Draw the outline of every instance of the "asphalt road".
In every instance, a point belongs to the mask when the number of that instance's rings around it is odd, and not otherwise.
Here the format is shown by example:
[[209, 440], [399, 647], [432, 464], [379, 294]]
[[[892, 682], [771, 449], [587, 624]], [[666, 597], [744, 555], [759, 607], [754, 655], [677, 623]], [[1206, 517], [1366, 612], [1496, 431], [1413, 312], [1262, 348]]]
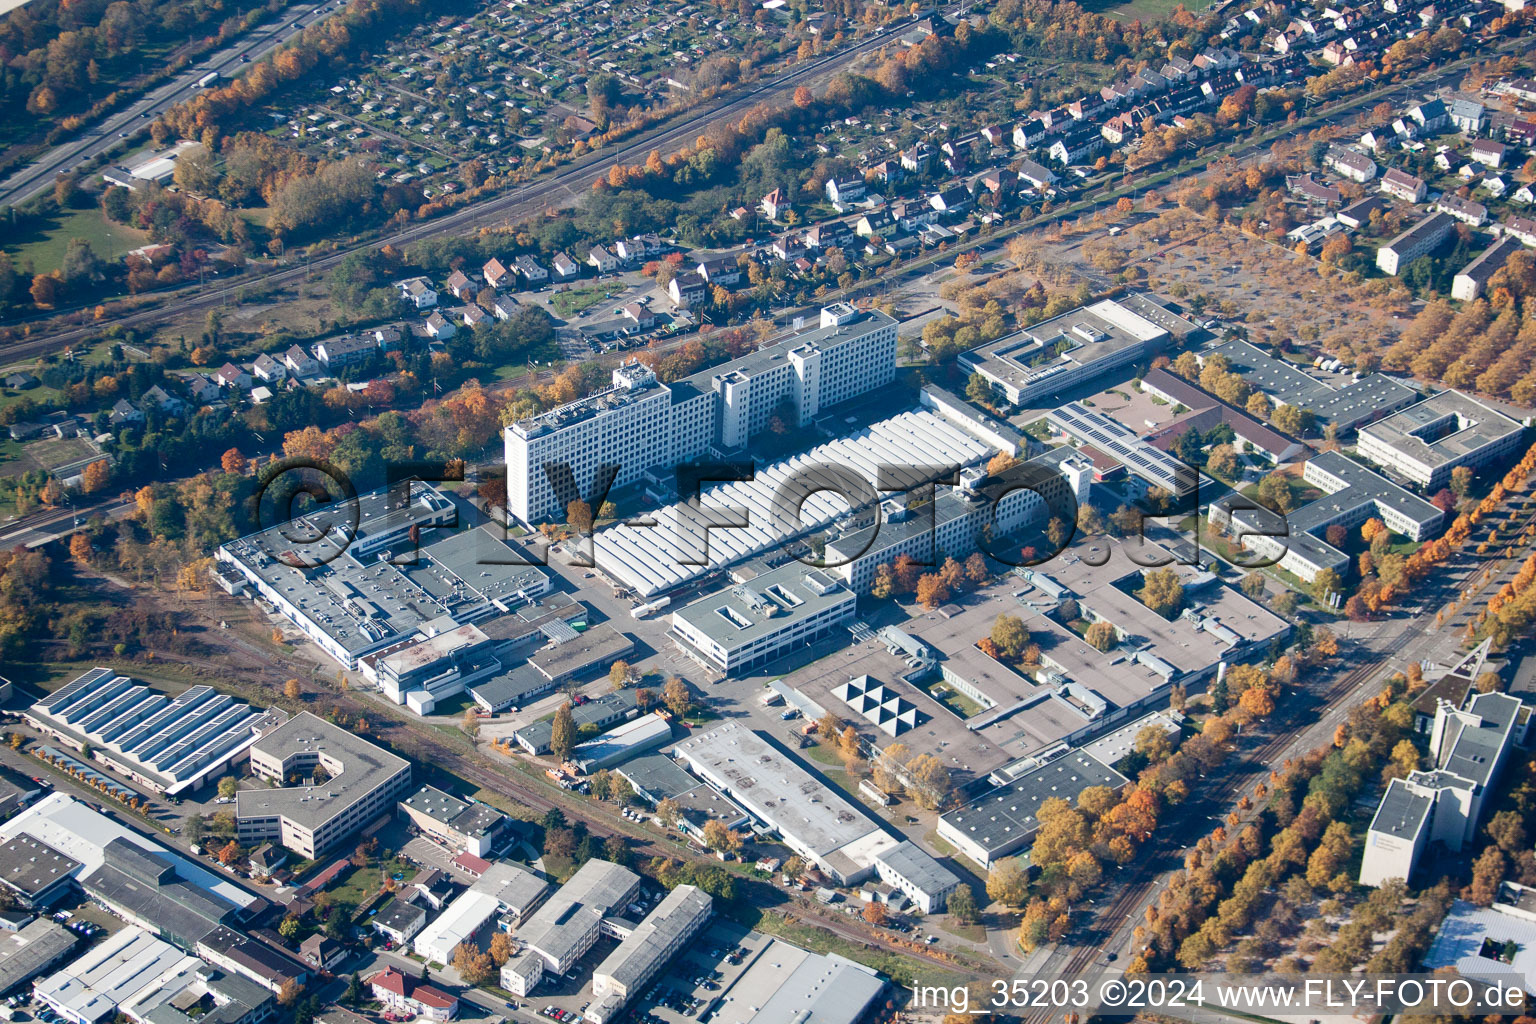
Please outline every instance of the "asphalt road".
[[248, 55], [253, 63], [299, 34], [303, 28], [323, 20], [329, 12], [341, 6], [341, 0], [327, 0], [322, 6], [304, 2], [287, 8], [278, 20], [262, 24], [224, 49], [206, 57], [69, 141], [61, 144], [0, 182], [0, 206], [17, 204], [50, 187], [57, 176], [98, 157], [127, 138], [147, 129], [155, 118], [199, 91], [198, 80], [214, 71], [227, 80], [247, 65], [241, 56]]

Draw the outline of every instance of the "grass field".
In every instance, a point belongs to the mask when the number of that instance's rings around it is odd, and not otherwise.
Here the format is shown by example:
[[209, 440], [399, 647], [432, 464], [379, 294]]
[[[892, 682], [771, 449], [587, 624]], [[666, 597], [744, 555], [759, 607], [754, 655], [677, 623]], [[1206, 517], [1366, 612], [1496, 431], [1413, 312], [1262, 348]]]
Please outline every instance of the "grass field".
[[[1109, 16], [1122, 21], [1140, 20], [1146, 22], [1167, 19], [1179, 4], [1179, 0], [1130, 0], [1130, 2], [1117, 2], [1117, 0], [1095, 0], [1084, 5], [1089, 10]], [[1198, 11], [1207, 5], [1201, 0], [1193, 0], [1184, 4], [1190, 11]]]
[[587, 286], [553, 294], [550, 299], [550, 306], [559, 317], [568, 318], [603, 301], [610, 294], [610, 289], [602, 286]]
[[46, 273], [59, 268], [67, 243], [74, 238], [85, 238], [99, 257], [109, 260], [119, 258], [124, 254], [147, 243], [148, 233], [122, 225], [109, 223], [99, 209], [93, 207], [89, 209], [65, 211], [31, 223], [30, 228], [7, 241], [4, 248], [19, 268], [31, 260], [33, 273]]
[[31, 442], [25, 446], [26, 454], [39, 463], [42, 467], [51, 471], [61, 466], [99, 454], [99, 449], [91, 442], [82, 438], [49, 438]]

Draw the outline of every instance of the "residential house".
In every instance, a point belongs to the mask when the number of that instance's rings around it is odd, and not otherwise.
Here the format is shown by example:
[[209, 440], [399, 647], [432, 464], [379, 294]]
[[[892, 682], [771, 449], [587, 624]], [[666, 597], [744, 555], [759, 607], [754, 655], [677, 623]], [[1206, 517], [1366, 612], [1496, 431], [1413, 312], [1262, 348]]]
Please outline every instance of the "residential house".
[[693, 271], [682, 271], [674, 275], [668, 286], [668, 293], [674, 304], [681, 308], [689, 308], [704, 300], [706, 293], [706, 284], [703, 278]]
[[653, 328], [657, 321], [657, 316], [645, 305], [639, 302], [631, 302], [622, 307], [622, 313], [625, 318], [634, 322], [636, 328], [643, 330]]
[[[357, 335], [344, 335], [324, 340], [313, 346], [313, 352], [320, 365], [330, 372], [361, 362], [377, 349], [377, 342], [372, 336], [365, 333]], [[435, 311], [429, 316], [441, 319], [441, 314]]]
[[1536, 247], [1536, 219], [1516, 216], [1509, 216], [1497, 230], [1501, 233], [1518, 239], [1525, 246]]
[[936, 211], [942, 214], [957, 216], [967, 212], [975, 205], [970, 192], [962, 186], [953, 186], [931, 195], [928, 201], [930, 206]]
[[587, 263], [595, 268], [600, 273], [606, 274], [614, 272], [618, 267], [620, 262], [619, 258], [605, 246], [600, 244], [592, 247], [589, 251]]
[[458, 1004], [457, 998], [430, 985], [407, 976], [397, 968], [389, 967], [371, 977], [369, 984], [375, 999], [387, 1009], [399, 1013], [406, 1013], [433, 1021], [448, 1021], [456, 1015]]
[[709, 285], [729, 287], [738, 283], [741, 279], [741, 269], [736, 257], [729, 255], [722, 255], [700, 261], [695, 268], [699, 276]]
[[1379, 152], [1396, 143], [1400, 138], [1389, 123], [1368, 128], [1360, 135], [1359, 140], [1360, 145], [1374, 152]]
[[1486, 139], [1480, 139], [1473, 142], [1470, 148], [1470, 156], [1472, 160], [1488, 168], [1497, 169], [1503, 166], [1507, 148], [1504, 143]]
[[1363, 183], [1375, 177], [1377, 172], [1377, 166], [1373, 160], [1363, 154], [1337, 146], [1330, 146], [1324, 158], [1323, 164], [1348, 180]]
[[1043, 121], [1036, 118], [1032, 118], [1021, 122], [1015, 126], [1012, 137], [1013, 144], [1017, 149], [1024, 150], [1030, 149], [1038, 145], [1045, 139], [1049, 130]]
[[1481, 227], [1487, 222], [1488, 214], [1487, 207], [1480, 203], [1450, 194], [1442, 197], [1436, 204], [1436, 208], [1474, 227]]
[[775, 188], [763, 197], [760, 204], [760, 208], [764, 215], [770, 219], [777, 220], [784, 213], [789, 211], [792, 207], [792, 203], [780, 188]]
[[1057, 177], [1051, 170], [1036, 162], [1027, 158], [1018, 161], [1017, 172], [1019, 177], [1033, 186], [1037, 189], [1045, 189], [1055, 184]]
[[901, 153], [900, 161], [903, 169], [910, 173], [919, 174], [925, 173], [929, 166], [933, 150], [927, 143], [920, 141]]
[[438, 294], [427, 278], [418, 276], [395, 282], [401, 296], [402, 300], [411, 303], [415, 309], [425, 309], [435, 307], [438, 301]]
[[489, 312], [499, 320], [507, 320], [517, 313], [519, 305], [515, 299], [509, 296], [499, 296], [490, 303]]
[[1462, 301], [1470, 302], [1482, 295], [1490, 278], [1503, 267], [1512, 253], [1521, 250], [1522, 246], [1518, 239], [1508, 235], [1501, 237], [1469, 263], [1453, 278], [1452, 297]]
[[552, 260], [552, 273], [555, 280], [559, 282], [565, 282], [577, 279], [580, 273], [578, 265], [565, 252], [555, 254]]
[[194, 400], [201, 404], [208, 404], [219, 400], [221, 396], [220, 388], [205, 375], [200, 373], [192, 373], [182, 379]]
[[252, 385], [251, 375], [241, 367], [228, 361], [213, 374], [213, 379], [215, 383], [224, 388], [235, 388], [241, 390], [249, 390]]
[[1407, 109], [1406, 115], [1419, 129], [1417, 134], [1425, 136], [1441, 133], [1451, 127], [1451, 119], [1446, 105], [1443, 100], [1437, 98]]
[[1106, 144], [1101, 134], [1090, 127], [1059, 137], [1053, 142], [1048, 151], [1049, 157], [1065, 165], [1080, 163], [1096, 155], [1103, 150]]
[[1456, 99], [1447, 104], [1447, 115], [1451, 123], [1464, 134], [1471, 135], [1479, 134], [1483, 129], [1485, 122], [1485, 113], [1483, 105], [1472, 100]]
[[476, 292], [472, 280], [460, 270], [454, 270], [447, 280], [445, 288], [457, 298], [463, 300], [472, 299]]
[[368, 921], [373, 931], [400, 946], [404, 946], [425, 926], [427, 919], [427, 908], [414, 901], [397, 896], [386, 903]]
[[440, 314], [435, 312], [426, 318], [424, 325], [427, 335], [435, 340], [442, 341], [451, 338], [456, 332], [455, 325]]
[[819, 222], [807, 230], [804, 236], [807, 247], [825, 249], [841, 246], [852, 238], [853, 233], [849, 224], [841, 220]]
[[465, 327], [473, 329], [490, 320], [489, 314], [478, 306], [470, 304], [455, 311]]
[[179, 398], [167, 392], [158, 384], [145, 391], [139, 404], [141, 408], [146, 410], [153, 407], [163, 414], [170, 415], [179, 415], [185, 408], [185, 403]]
[[907, 173], [897, 161], [886, 160], [872, 166], [869, 171], [870, 176], [877, 182], [883, 185], [898, 184], [906, 179]]
[[316, 375], [320, 369], [319, 362], [297, 345], [292, 345], [284, 354], [283, 361], [288, 370], [296, 377], [307, 377]]
[[306, 938], [300, 945], [299, 957], [315, 969], [321, 971], [328, 971], [347, 956], [347, 952], [340, 942], [321, 934], [316, 933]]
[[1390, 168], [1382, 174], [1380, 181], [1380, 190], [1407, 202], [1414, 203], [1422, 202], [1427, 193], [1427, 185], [1422, 179], [1395, 168]]
[[1338, 221], [1348, 227], [1357, 228], [1369, 222], [1372, 213], [1385, 212], [1389, 204], [1378, 194], [1374, 194], [1356, 201], [1338, 212], [1337, 217]]
[[804, 256], [806, 247], [801, 235], [794, 232], [787, 232], [775, 238], [770, 244], [769, 249], [771, 254], [779, 260], [790, 261]]
[[287, 368], [283, 363], [266, 353], [262, 353], [253, 361], [252, 370], [254, 376], [267, 383], [278, 383], [287, 378]]
[[[112, 426], [117, 427], [138, 424], [144, 422], [144, 414], [136, 407], [126, 399], [118, 399], [109, 411], [109, 422]], [[27, 436], [35, 436], [42, 431], [42, 424], [30, 424], [37, 429]], [[14, 439], [16, 431], [13, 427], [12, 434]]]
[[514, 262], [515, 270], [530, 284], [536, 285], [549, 279], [549, 270], [530, 255], [520, 255]]
[[861, 216], [854, 224], [854, 233], [861, 237], [867, 238], [890, 229], [895, 225], [896, 219], [890, 208], [886, 207]]
[[512, 278], [512, 271], [508, 268], [498, 259], [494, 258], [485, 263], [482, 269], [482, 275], [487, 284], [493, 288], [500, 288]]
[[856, 201], [864, 196], [866, 192], [866, 185], [862, 178], [854, 178], [840, 179], [834, 177], [828, 179], [825, 186], [825, 190], [829, 200], [835, 204], [842, 205]]

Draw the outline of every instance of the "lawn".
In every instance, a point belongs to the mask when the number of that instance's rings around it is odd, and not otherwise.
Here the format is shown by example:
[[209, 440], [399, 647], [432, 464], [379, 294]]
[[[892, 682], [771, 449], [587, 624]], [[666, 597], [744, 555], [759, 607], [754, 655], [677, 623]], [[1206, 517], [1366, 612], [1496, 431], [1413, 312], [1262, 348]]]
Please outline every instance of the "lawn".
[[8, 240], [4, 248], [19, 268], [31, 261], [33, 273], [46, 273], [59, 268], [67, 243], [74, 238], [85, 238], [99, 257], [110, 260], [119, 258], [124, 254], [147, 243], [148, 233], [119, 224], [110, 224], [98, 208], [66, 211], [28, 222], [29, 229]]
[[[1168, 18], [1179, 4], [1179, 0], [1130, 0], [1130, 2], [1117, 2], [1117, 0], [1096, 0], [1084, 5], [1090, 10], [1123, 21], [1139, 20], [1149, 22]], [[1189, 9], [1196, 11], [1203, 9], [1207, 5], [1197, 1], [1186, 5]]]
[[[731, 909], [733, 917], [751, 916], [742, 922], [763, 933], [780, 937], [793, 944], [816, 952], [837, 954], [881, 971], [901, 985], [924, 984], [956, 985], [964, 983], [964, 978], [957, 973], [937, 965], [878, 948], [852, 942], [826, 929], [770, 911], [760, 912], [733, 902]], [[745, 913], [737, 914], [738, 908]]]
[[914, 683], [917, 687], [923, 690], [934, 700], [962, 719], [968, 719], [984, 710], [979, 704], [959, 692], [947, 683], [937, 680], [930, 683]]
[[566, 319], [605, 300], [610, 293], [610, 289], [602, 286], [588, 286], [555, 293], [550, 300], [550, 306], [559, 317]]

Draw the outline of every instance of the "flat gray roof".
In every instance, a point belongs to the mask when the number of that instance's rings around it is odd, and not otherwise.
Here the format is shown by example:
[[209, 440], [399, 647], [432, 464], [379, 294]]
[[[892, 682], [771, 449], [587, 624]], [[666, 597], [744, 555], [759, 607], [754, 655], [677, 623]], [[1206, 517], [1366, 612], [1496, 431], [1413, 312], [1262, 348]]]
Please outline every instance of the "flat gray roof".
[[868, 867], [878, 853], [898, 843], [861, 809], [768, 742], [766, 736], [737, 722], [729, 722], [710, 731], [681, 740], [674, 749], [702, 777], [718, 787], [747, 810], [823, 859], [846, 857], [856, 867]]
[[64, 879], [72, 876], [82, 866], [80, 862], [27, 834], [20, 834], [0, 845], [0, 878], [6, 885], [30, 898], [40, 895]]
[[632, 651], [635, 644], [630, 637], [605, 622], [589, 627], [576, 638], [541, 649], [529, 657], [528, 661], [551, 680], [560, 681], [578, 675], [594, 666], [606, 664]]
[[836, 577], [823, 570], [812, 568], [798, 561], [792, 561], [748, 581], [700, 598], [676, 611], [674, 615], [728, 650], [744, 647], [767, 635], [781, 633], [795, 623], [812, 617], [834, 606], [852, 602], [853, 596]]
[[532, 872], [510, 862], [499, 861], [491, 864], [481, 876], [470, 887], [471, 891], [487, 894], [519, 916], [524, 916], [550, 888], [549, 883]]
[[713, 379], [719, 376], [737, 373], [750, 377], [785, 364], [791, 351], [805, 345], [814, 345], [825, 351], [856, 341], [883, 327], [895, 326], [897, 322], [888, 315], [877, 310], [860, 311], [853, 319], [840, 325], [808, 327], [776, 343], [722, 364], [700, 371], [680, 382], [702, 392], [714, 390]]
[[429, 785], [423, 785], [416, 792], [401, 800], [401, 804], [427, 816], [440, 823], [466, 835], [476, 836], [483, 835], [497, 827], [505, 820], [506, 815], [489, 805], [461, 800]]
[[1413, 792], [1402, 779], [1392, 779], [1370, 824], [1370, 830], [1392, 835], [1401, 839], [1412, 840], [1424, 826], [1434, 806], [1434, 797]]
[[1148, 318], [1158, 310], [1170, 320], [1176, 316], [1155, 303], [1139, 304], [1106, 299], [1041, 322], [962, 354], [963, 364], [1018, 389], [1033, 387], [1069, 365], [1085, 366], [1133, 347], [1167, 339], [1171, 327]]
[[1482, 786], [1489, 784], [1523, 706], [1520, 700], [1507, 694], [1495, 692], [1475, 695], [1467, 708], [1470, 713], [1480, 717], [1482, 724], [1475, 726], [1453, 719], [1447, 728], [1455, 730], [1448, 738], [1450, 743], [1437, 767]]
[[1335, 388], [1287, 362], [1272, 357], [1249, 342], [1234, 340], [1202, 352], [1202, 358], [1218, 355], [1226, 359], [1230, 369], [1253, 387], [1280, 402], [1312, 411], [1320, 424], [1338, 423], [1343, 430], [1417, 400], [1418, 392], [1382, 374], [1372, 373], [1341, 388]]
[[1082, 751], [1070, 751], [1018, 776], [1009, 783], [986, 794], [969, 804], [944, 815], [944, 820], [987, 852], [1008, 847], [1037, 828], [1036, 812], [1047, 799], [1060, 798], [1074, 804], [1085, 789], [1097, 786], [1118, 788], [1128, 781], [1123, 775]]
[[[343, 650], [355, 655], [410, 636], [427, 622], [448, 614], [459, 622], [502, 614], [498, 607], [547, 590], [548, 574], [537, 566], [510, 564], [519, 556], [487, 526], [452, 533], [453, 503], [426, 484], [412, 480], [409, 505], [392, 505], [387, 488], [358, 496], [356, 536], [349, 536], [351, 517], [346, 501], [331, 504], [222, 546], [219, 555], [279, 594]], [[419, 526], [421, 541], [414, 560], [406, 562], [410, 552], [409, 529]], [[402, 561], [396, 565], [385, 556], [388, 552]]]
[[932, 894], [949, 890], [960, 882], [960, 878], [911, 841], [907, 840], [878, 856], [878, 860], [894, 873], [921, 891]]
[[585, 862], [575, 875], [517, 929], [517, 937], [526, 946], [536, 949], [547, 958], [557, 962], [565, 960], [589, 930], [623, 903], [639, 884], [639, 876], [630, 870], [608, 861], [595, 859]]
[[712, 914], [713, 900], [708, 894], [691, 885], [677, 885], [596, 969], [595, 974], [610, 977], [634, 996], [633, 988], [655, 972], [661, 964], [675, 953], [674, 944]]
[[1441, 510], [1370, 469], [1335, 451], [1321, 453], [1310, 460], [1320, 469], [1347, 482], [1347, 487], [1318, 499], [1289, 514], [1293, 530], [1311, 531], [1346, 509], [1355, 508], [1368, 501], [1388, 507], [1405, 518], [1427, 528], [1439, 522], [1445, 516]]
[[18, 931], [0, 934], [0, 994], [6, 993], [24, 983], [74, 949], [76, 942], [75, 935], [48, 918], [37, 918]]
[[240, 790], [236, 797], [236, 814], [240, 818], [283, 815], [313, 831], [403, 773], [410, 774], [411, 762], [390, 753], [379, 746], [306, 711], [259, 738], [251, 750], [282, 761], [310, 755], [322, 755], [340, 762], [342, 770], [322, 785]]
[[739, 978], [722, 995], [711, 1019], [719, 1024], [857, 1024], [884, 992], [885, 982], [872, 969], [834, 954], [816, 954], [774, 938]]
[[697, 780], [669, 757], [659, 754], [647, 754], [630, 760], [614, 770], [642, 795], [656, 802], [668, 798], [675, 798], [698, 785]]
[[1447, 390], [1362, 428], [1361, 432], [1427, 466], [1438, 466], [1467, 456], [1520, 432], [1524, 429], [1519, 422], [1457, 391]]

